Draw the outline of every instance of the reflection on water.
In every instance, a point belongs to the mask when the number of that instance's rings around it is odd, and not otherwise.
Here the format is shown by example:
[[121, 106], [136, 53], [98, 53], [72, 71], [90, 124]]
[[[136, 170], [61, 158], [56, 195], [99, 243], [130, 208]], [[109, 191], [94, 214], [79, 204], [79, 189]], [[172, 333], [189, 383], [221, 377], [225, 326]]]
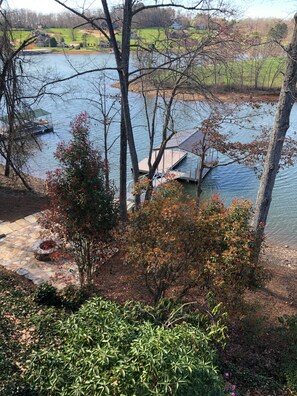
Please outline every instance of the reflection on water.
[[[69, 123], [79, 112], [87, 110], [92, 116], [96, 116], [97, 121], [92, 124], [91, 137], [96, 144], [102, 145], [102, 128], [99, 121], [98, 110], [83, 99], [84, 95], [96, 97], [90, 77], [79, 77], [73, 81], [55, 88], [55, 92], [62, 93], [66, 88], [70, 93], [61, 97], [56, 97], [54, 102], [50, 97], [45, 97], [39, 106], [51, 112], [55, 127], [55, 133], [42, 136], [43, 148], [42, 152], [37, 152], [30, 164], [31, 170], [34, 175], [41, 177], [45, 177], [47, 171], [55, 168], [57, 164], [53, 156], [57, 143], [62, 140], [70, 140]], [[294, 196], [297, 189], [297, 166], [280, 171], [276, 182], [267, 228], [267, 233], [270, 239], [297, 248], [297, 201]], [[250, 169], [238, 164], [234, 164], [224, 167], [218, 167], [210, 172], [203, 183], [203, 196], [208, 197], [217, 191], [227, 204], [231, 202], [234, 197], [250, 199], [255, 202], [258, 185], [258, 179]], [[148, 138], [146, 130], [144, 113], [139, 95], [131, 92], [132, 114], [136, 143], [140, 160], [147, 156], [148, 148]], [[176, 107], [174, 117], [176, 130], [190, 129], [199, 125], [199, 121], [208, 114], [208, 110], [193, 103], [184, 103], [180, 101]], [[106, 55], [86, 56], [74, 55], [68, 59], [81, 68], [109, 65], [113, 65], [112, 55]], [[61, 55], [47, 55], [40, 58], [48, 63], [46, 65], [57, 69], [60, 74], [67, 75], [71, 73], [70, 63]], [[118, 183], [118, 174], [119, 144], [117, 140], [110, 152], [110, 160], [111, 172], [116, 184]], [[252, 123], [272, 125], [273, 118], [269, 111], [272, 106], [263, 104], [261, 114], [253, 119]], [[252, 133], [247, 129], [241, 129], [234, 125], [228, 125], [228, 130], [233, 129], [236, 133], [236, 139], [246, 140]], [[119, 129], [119, 120], [116, 115], [114, 121], [110, 127], [109, 136], [110, 142], [117, 138]], [[295, 104], [292, 115], [290, 133], [296, 129], [297, 119], [297, 109]], [[187, 191], [191, 192], [195, 191], [195, 186], [185, 183]], [[107, 73], [116, 82], [116, 73], [113, 69]], [[243, 106], [241, 111], [243, 115], [250, 111], [249, 106]], [[110, 86], [108, 88], [110, 94], [118, 93], [117, 89]], [[94, 73], [92, 79], [98, 78], [98, 74]], [[128, 170], [132, 166], [128, 164]]]

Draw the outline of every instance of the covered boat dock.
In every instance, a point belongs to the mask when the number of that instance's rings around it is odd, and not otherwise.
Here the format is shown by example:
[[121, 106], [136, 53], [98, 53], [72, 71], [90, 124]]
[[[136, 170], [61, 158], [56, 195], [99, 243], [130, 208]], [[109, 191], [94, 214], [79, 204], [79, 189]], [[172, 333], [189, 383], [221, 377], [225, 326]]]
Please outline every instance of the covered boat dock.
[[[24, 113], [16, 115], [15, 128], [18, 129], [15, 139], [21, 139], [32, 136], [53, 132], [53, 124], [51, 114], [47, 111], [43, 109], [39, 108], [40, 109], [30, 110]], [[0, 119], [1, 124], [0, 133], [1, 137], [5, 139], [8, 135], [8, 118], [9, 117], [5, 116]]]
[[[208, 144], [207, 137], [198, 129], [190, 129], [175, 133], [168, 141], [159, 165], [156, 172], [155, 177], [164, 177], [170, 173], [171, 177], [188, 181], [189, 182], [196, 182], [198, 179], [199, 171], [201, 164], [201, 159], [200, 157], [203, 149], [203, 145]], [[206, 162], [211, 163], [217, 160], [217, 151], [213, 149], [209, 149], [207, 152]], [[140, 172], [145, 174], [149, 172], [148, 157], [139, 162], [139, 168]], [[159, 151], [160, 147], [155, 147], [152, 152], [152, 162], [154, 161]], [[189, 166], [179, 169], [179, 165], [186, 159], [189, 161]], [[204, 171], [203, 178], [209, 172], [210, 168], [205, 168]]]

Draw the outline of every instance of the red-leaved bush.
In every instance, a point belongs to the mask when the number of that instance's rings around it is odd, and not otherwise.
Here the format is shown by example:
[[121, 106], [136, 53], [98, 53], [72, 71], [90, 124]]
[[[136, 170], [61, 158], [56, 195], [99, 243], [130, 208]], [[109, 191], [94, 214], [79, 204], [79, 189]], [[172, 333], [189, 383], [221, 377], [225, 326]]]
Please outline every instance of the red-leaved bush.
[[77, 264], [81, 283], [91, 283], [93, 273], [96, 267], [103, 259], [113, 229], [117, 222], [118, 206], [114, 199], [114, 188], [106, 185], [105, 166], [98, 151], [93, 148], [89, 140], [89, 116], [85, 113], [81, 113], [71, 125], [72, 140], [68, 144], [62, 143], [58, 145], [55, 155], [60, 164], [59, 168], [47, 175], [47, 188], [50, 201], [49, 208], [41, 217], [40, 222], [47, 232], [55, 236], [62, 242]]

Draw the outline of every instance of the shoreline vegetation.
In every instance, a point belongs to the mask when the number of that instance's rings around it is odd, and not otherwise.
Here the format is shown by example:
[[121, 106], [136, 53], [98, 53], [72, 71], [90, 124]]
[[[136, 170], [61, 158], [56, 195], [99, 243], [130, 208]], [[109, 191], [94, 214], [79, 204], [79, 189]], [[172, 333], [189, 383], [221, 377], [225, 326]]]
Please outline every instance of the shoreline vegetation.
[[[279, 90], [247, 90], [243, 91], [215, 89], [216, 90], [212, 90], [212, 97], [219, 101], [227, 103], [246, 102], [267, 102], [271, 103], [277, 101], [279, 96]], [[189, 101], [204, 101], [206, 97], [196, 92], [189, 92], [189, 90], [184, 90], [177, 93], [176, 99], [180, 100]], [[143, 91], [140, 83], [134, 83], [129, 86], [130, 92], [139, 93]], [[156, 89], [152, 86], [147, 85], [144, 89], [144, 92], [148, 95], [155, 95]], [[171, 90], [164, 87], [163, 94], [168, 97], [171, 95]], [[113, 84], [113, 87], [119, 88], [119, 82]]]

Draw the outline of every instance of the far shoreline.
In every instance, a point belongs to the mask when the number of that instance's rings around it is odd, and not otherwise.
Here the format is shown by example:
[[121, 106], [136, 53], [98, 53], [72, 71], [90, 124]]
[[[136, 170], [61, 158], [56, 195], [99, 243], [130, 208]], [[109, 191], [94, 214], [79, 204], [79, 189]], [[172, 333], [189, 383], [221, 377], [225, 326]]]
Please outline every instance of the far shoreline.
[[[263, 90], [251, 91], [241, 91], [229, 90], [231, 91], [224, 90], [214, 89], [209, 99], [215, 101], [225, 103], [261, 103], [259, 102], [268, 103], [274, 103], [278, 101], [279, 97], [280, 90], [267, 91]], [[199, 93], [195, 92], [191, 92], [184, 90], [179, 91], [175, 97], [177, 100], [190, 101], [195, 101], [202, 102], [206, 101], [206, 97]], [[129, 91], [135, 93], [139, 93], [144, 92], [146, 95], [153, 96], [156, 94], [156, 89], [152, 86], [146, 85], [143, 90], [140, 83], [132, 83], [129, 87]], [[166, 97], [170, 97], [172, 90], [164, 88], [162, 92]], [[119, 82], [115, 82], [112, 86], [119, 89]]]
[[[209, 96], [211, 101], [211, 99], [224, 103], [260, 103], [258, 102], [274, 103], [278, 101], [280, 90], [229, 90], [231, 91], [215, 88]], [[80, 49], [64, 49], [62, 50], [48, 50], [48, 52], [42, 54], [38, 54], [38, 49], [34, 55], [47, 55], [49, 54], [54, 55], [94, 55], [113, 54], [112, 50], [107, 51]], [[177, 100], [192, 101], [198, 101], [202, 102], [206, 100], [204, 95], [194, 92], [190, 92], [186, 90], [181, 91], [175, 96]], [[143, 91], [139, 83], [132, 83], [129, 87], [129, 91], [135, 93], [139, 93]], [[149, 85], [145, 87], [144, 92], [148, 95], [153, 96], [157, 90], [153, 87]], [[168, 98], [170, 95], [170, 89], [165, 88], [163, 92]], [[120, 89], [119, 81], [111, 85], [112, 87]], [[40, 51], [45, 50], [41, 48]]]

